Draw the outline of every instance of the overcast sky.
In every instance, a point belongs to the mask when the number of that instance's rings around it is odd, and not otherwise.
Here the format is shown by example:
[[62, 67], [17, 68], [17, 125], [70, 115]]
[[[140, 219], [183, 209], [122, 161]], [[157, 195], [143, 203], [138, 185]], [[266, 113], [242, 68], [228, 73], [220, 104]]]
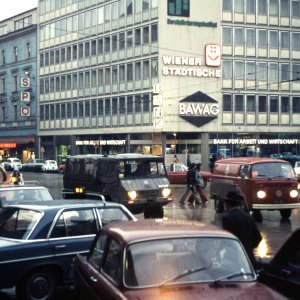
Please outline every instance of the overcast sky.
[[13, 16], [31, 9], [35, 7], [37, 7], [38, 1], [39, 0], [1, 0], [0, 17], [0, 21], [9, 18]]

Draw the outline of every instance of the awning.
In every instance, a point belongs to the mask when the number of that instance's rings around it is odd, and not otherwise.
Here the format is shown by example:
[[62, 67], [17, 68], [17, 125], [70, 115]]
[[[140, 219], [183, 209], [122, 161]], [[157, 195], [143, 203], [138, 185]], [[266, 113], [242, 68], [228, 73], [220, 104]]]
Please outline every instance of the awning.
[[33, 137], [11, 137], [7, 138], [1, 137], [0, 140], [0, 144], [8, 144], [12, 143], [21, 144], [35, 143], [35, 138]]

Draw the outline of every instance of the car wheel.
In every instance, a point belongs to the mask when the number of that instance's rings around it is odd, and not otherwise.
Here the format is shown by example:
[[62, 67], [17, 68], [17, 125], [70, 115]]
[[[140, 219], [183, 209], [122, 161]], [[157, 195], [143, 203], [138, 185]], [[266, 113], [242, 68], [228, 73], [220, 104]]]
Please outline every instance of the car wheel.
[[47, 300], [54, 299], [54, 296], [57, 284], [54, 274], [50, 270], [40, 269], [42, 270], [37, 270], [26, 276], [26, 277], [16, 288], [16, 292], [18, 299], [35, 300]]
[[216, 213], [219, 213], [220, 214], [224, 212], [224, 203], [222, 199], [220, 198], [215, 198], [214, 205], [215, 203], [215, 209]]
[[156, 218], [163, 218], [164, 214], [164, 211], [162, 206], [160, 206], [156, 207], [146, 208], [144, 212], [144, 217], [145, 219]]
[[282, 219], [289, 219], [291, 215], [292, 211], [291, 209], [284, 209], [280, 210], [280, 212]]

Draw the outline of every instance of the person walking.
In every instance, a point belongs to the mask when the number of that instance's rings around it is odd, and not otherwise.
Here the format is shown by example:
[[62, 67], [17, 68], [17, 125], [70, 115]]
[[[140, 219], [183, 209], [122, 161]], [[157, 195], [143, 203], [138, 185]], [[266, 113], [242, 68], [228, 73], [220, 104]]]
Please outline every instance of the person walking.
[[183, 205], [185, 204], [185, 200], [191, 191], [193, 197], [197, 197], [197, 192], [195, 186], [195, 170], [196, 164], [192, 162], [186, 174], [186, 183], [187, 181], [186, 189], [180, 198], [179, 202], [182, 206]]
[[258, 229], [254, 220], [250, 214], [244, 211], [240, 207], [242, 201], [244, 201], [243, 197], [238, 193], [234, 191], [228, 192], [224, 201], [225, 206], [227, 213], [223, 216], [222, 221], [222, 228], [232, 233], [239, 238], [245, 249], [254, 268], [256, 268], [256, 260], [253, 251], [259, 244], [262, 239], [262, 237]]
[[188, 154], [187, 157], [187, 167], [190, 167], [192, 163], [190, 158], [190, 154]]
[[195, 200], [195, 204], [200, 204], [200, 198], [203, 205], [207, 203], [208, 203], [208, 198], [203, 188], [204, 185], [203, 178], [200, 172], [201, 168], [201, 163], [197, 163], [194, 171], [195, 185], [197, 196], [192, 197], [192, 195], [190, 196], [188, 200], [190, 204], [193, 204]]

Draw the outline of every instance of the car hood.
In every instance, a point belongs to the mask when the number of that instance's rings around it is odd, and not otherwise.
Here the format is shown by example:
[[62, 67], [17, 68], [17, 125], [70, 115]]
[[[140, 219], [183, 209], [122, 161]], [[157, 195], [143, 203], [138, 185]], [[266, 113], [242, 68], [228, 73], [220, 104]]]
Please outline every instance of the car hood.
[[158, 299], [162, 300], [191, 299], [191, 300], [203, 298], [204, 299], [232, 299], [245, 299], [249, 300], [253, 299], [289, 299], [284, 296], [258, 282], [253, 282], [251, 283], [244, 283], [240, 284], [232, 283], [227, 283], [214, 285], [210, 284], [192, 284], [170, 285], [160, 288], [152, 288], [125, 292], [124, 295], [127, 299]]

